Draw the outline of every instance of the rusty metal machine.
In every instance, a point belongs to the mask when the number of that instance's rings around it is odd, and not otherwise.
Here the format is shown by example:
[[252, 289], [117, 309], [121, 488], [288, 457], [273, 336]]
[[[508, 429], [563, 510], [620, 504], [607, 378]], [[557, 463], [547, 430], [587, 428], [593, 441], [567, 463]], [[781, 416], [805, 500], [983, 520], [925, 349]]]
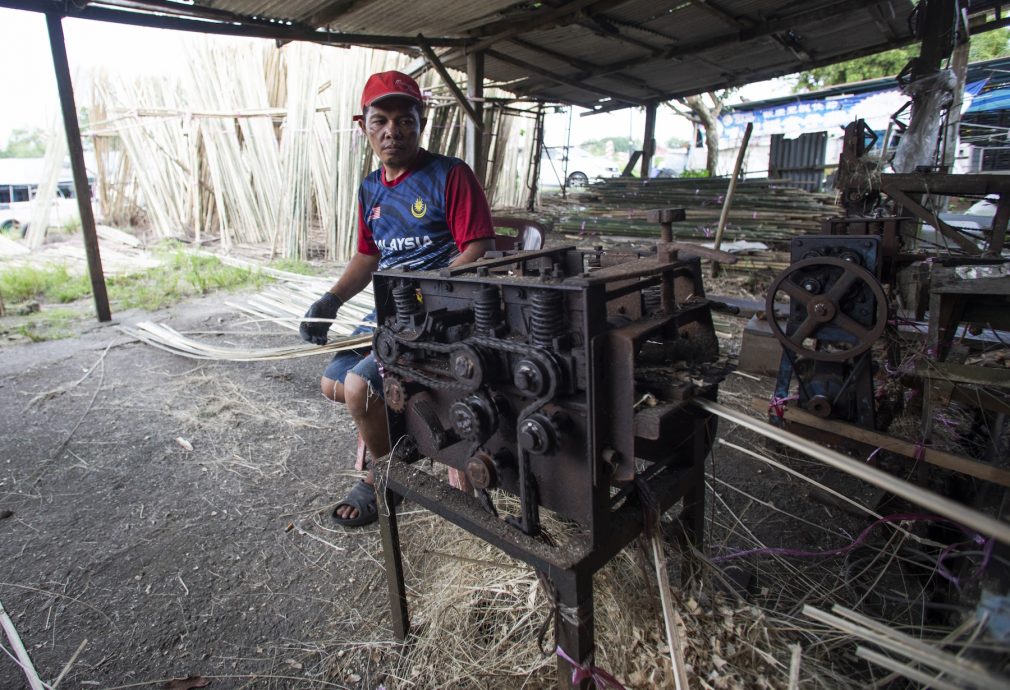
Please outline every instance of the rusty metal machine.
[[783, 346], [783, 352], [775, 392], [776, 400], [788, 399], [792, 380], [796, 378], [798, 405], [817, 416], [854, 421], [867, 428], [875, 427], [872, 348], [883, 332], [887, 323], [888, 301], [880, 281], [882, 261], [879, 237], [867, 234], [862, 236], [819, 235], [796, 237], [791, 244], [791, 265], [776, 277], [768, 291], [766, 309], [771, 314], [780, 295], [790, 296], [790, 313], [784, 328], [774, 319], [768, 320], [773, 333]]
[[[681, 521], [687, 539], [701, 547], [704, 498], [703, 470], [714, 432], [714, 419], [689, 403], [694, 396], [714, 398], [724, 371], [717, 362], [718, 346], [697, 260], [678, 258], [676, 245], [660, 243], [658, 252], [615, 252], [569, 248], [491, 255], [475, 263], [434, 272], [382, 271], [373, 279], [379, 323], [373, 349], [382, 366], [393, 450], [376, 471], [383, 507], [380, 518], [395, 633], [404, 639], [409, 629], [394, 498], [403, 495], [533, 566], [555, 595], [557, 647], [578, 664], [591, 664], [594, 653], [592, 575], [642, 532], [645, 523], [682, 500]], [[471, 488], [462, 492], [420, 467], [423, 456], [464, 474]], [[562, 542], [542, 528], [545, 510], [574, 528], [574, 535]], [[492, 495], [497, 491], [513, 496], [511, 515], [500, 514]], [[572, 666], [559, 658], [559, 683], [570, 687]]]
[[[791, 399], [791, 380], [798, 380], [797, 405], [816, 416], [857, 423], [864, 428], [885, 428], [890, 415], [901, 408], [902, 399], [875, 398], [873, 377], [876, 361], [886, 361], [892, 370], [911, 378], [911, 372], [899, 371], [909, 363], [908, 343], [924, 351], [932, 363], [917, 362], [917, 374], [925, 367], [935, 372], [949, 350], [950, 343], [962, 322], [980, 322], [992, 329], [1006, 327], [1002, 309], [994, 308], [1009, 290], [997, 280], [951, 281], [957, 270], [980, 275], [1006, 262], [1002, 254], [1010, 218], [1010, 181], [1005, 176], [989, 174], [956, 175], [925, 168], [904, 174], [881, 173], [882, 159], [871, 154], [878, 137], [861, 119], [847, 125], [835, 183], [845, 214], [823, 221], [822, 234], [795, 238], [791, 245], [791, 265], [773, 281], [766, 306], [770, 315], [775, 302], [785, 294], [790, 298], [790, 315], [784, 326], [769, 320], [770, 327], [784, 348], [772, 406], [776, 417], [780, 410], [779, 400]], [[952, 224], [941, 217], [939, 195], [972, 198], [996, 198], [996, 211], [989, 228], [973, 229]], [[925, 389], [921, 437], [928, 440], [930, 425], [930, 375], [925, 375], [919, 385]]]

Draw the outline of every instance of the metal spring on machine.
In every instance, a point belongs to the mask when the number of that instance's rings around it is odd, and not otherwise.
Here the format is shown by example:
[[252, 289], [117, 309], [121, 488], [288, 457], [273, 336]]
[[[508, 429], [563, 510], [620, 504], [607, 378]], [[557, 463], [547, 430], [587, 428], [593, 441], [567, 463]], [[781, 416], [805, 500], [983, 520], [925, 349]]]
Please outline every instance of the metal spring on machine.
[[532, 290], [529, 297], [531, 308], [530, 341], [534, 346], [547, 348], [551, 346], [555, 336], [560, 335], [563, 331], [563, 314], [564, 297], [562, 292], [558, 290]]
[[393, 288], [392, 292], [394, 301], [397, 323], [401, 326], [407, 328], [413, 326], [413, 320], [411, 317], [421, 311], [421, 306], [417, 299], [416, 286], [412, 281], [405, 280], [400, 282]]
[[500, 294], [498, 288], [492, 285], [486, 285], [474, 293], [473, 302], [473, 307], [475, 323], [475, 331], [482, 335], [493, 335], [497, 326], [501, 323]]

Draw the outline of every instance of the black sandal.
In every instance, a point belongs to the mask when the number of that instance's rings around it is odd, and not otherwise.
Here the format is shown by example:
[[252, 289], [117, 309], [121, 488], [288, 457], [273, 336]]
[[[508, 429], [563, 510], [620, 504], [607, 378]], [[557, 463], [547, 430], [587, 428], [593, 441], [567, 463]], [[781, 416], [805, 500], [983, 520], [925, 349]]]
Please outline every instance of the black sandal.
[[[361, 479], [351, 490], [345, 498], [335, 507], [332, 515], [336, 522], [345, 527], [357, 527], [369, 525], [378, 519], [377, 499], [374, 486]], [[349, 506], [359, 511], [354, 518], [341, 518], [336, 511], [343, 506]]]

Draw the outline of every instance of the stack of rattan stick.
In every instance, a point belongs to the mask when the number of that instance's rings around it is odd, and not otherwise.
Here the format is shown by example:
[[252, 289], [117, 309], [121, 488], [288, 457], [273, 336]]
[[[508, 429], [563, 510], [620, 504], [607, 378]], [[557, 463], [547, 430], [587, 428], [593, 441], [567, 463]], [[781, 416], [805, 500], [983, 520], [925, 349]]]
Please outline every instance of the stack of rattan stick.
[[[354, 329], [362, 324], [375, 307], [371, 288], [366, 289], [344, 304], [330, 328], [330, 340], [324, 347], [298, 342], [295, 335], [309, 305], [333, 283], [329, 281], [271, 269], [270, 272], [285, 281], [269, 286], [262, 292], [226, 302], [229, 306], [246, 315], [250, 323], [258, 325], [268, 322], [292, 331], [291, 343], [278, 347], [222, 347], [203, 339], [192, 338], [166, 325], [147, 321], [120, 327], [124, 332], [148, 344], [184, 357], [226, 361], [266, 361], [316, 355], [369, 346], [371, 333], [353, 335]], [[249, 339], [258, 337], [258, 330], [249, 330]]]
[[[309, 257], [311, 245], [324, 247], [329, 257], [345, 261], [356, 251], [357, 189], [362, 177], [378, 165], [352, 118], [358, 112], [360, 88], [369, 73], [405, 67], [407, 55], [357, 48], [345, 50], [295, 43], [278, 48], [271, 42], [203, 37], [193, 41], [184, 56], [187, 61], [186, 78], [159, 77], [136, 81], [97, 75], [90, 110], [97, 115], [86, 134], [97, 142], [100, 216], [118, 225], [142, 210], [155, 237], [216, 241], [226, 250], [235, 245], [271, 242], [276, 255], [302, 259]], [[513, 121], [526, 117], [521, 112], [500, 107], [485, 108], [485, 124], [489, 166], [489, 197], [500, 206], [519, 206], [525, 199], [525, 173], [532, 150], [533, 127], [525, 126], [519, 137]], [[435, 152], [461, 155], [460, 110], [432, 71], [422, 77], [421, 88], [432, 95], [431, 123], [421, 142]], [[488, 97], [507, 94], [490, 90]]]

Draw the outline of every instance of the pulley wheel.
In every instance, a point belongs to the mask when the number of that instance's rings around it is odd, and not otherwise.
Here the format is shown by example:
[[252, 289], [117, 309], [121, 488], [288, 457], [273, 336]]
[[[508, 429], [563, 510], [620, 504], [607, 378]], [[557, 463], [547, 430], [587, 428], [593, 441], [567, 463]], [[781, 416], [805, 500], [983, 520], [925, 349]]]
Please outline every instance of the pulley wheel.
[[[796, 262], [780, 273], [768, 290], [766, 305], [769, 325], [774, 335], [785, 348], [801, 356], [820, 361], [845, 361], [870, 349], [881, 335], [886, 325], [888, 310], [886, 296], [880, 283], [872, 273], [859, 265], [833, 257], [815, 257]], [[873, 295], [877, 304], [871, 326], [865, 326], [846, 312], [843, 301], [849, 290], [863, 282]], [[802, 306], [806, 315], [792, 334], [787, 334], [773, 317], [776, 297], [782, 291]], [[804, 340], [815, 336], [823, 326], [833, 326], [856, 339], [856, 343], [847, 349], [830, 351], [806, 347]], [[828, 280], [821, 279], [825, 289], [818, 294], [808, 291], [801, 283], [812, 268], [822, 269]]]

